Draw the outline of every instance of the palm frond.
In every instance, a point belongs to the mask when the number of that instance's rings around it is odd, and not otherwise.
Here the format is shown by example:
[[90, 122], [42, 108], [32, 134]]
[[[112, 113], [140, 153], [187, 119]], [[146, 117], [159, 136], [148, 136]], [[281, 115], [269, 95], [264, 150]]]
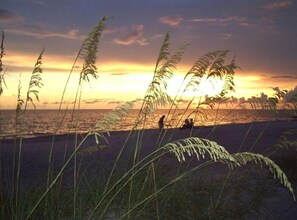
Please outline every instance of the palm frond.
[[97, 71], [96, 63], [97, 53], [99, 42], [100, 39], [106, 27], [106, 21], [112, 17], [108, 16], [104, 16], [98, 24], [93, 29], [88, 35], [84, 42], [80, 51], [79, 56], [84, 62], [81, 72], [80, 76], [80, 80], [89, 81], [89, 77], [91, 76], [95, 78], [95, 79], [98, 78]]
[[26, 110], [27, 102], [31, 102], [35, 109], [36, 107], [34, 102], [34, 98], [31, 96], [33, 94], [36, 100], [39, 101], [39, 95], [38, 97], [39, 92], [37, 89], [42, 87], [43, 86], [42, 79], [41, 74], [42, 76], [42, 67], [41, 69], [42, 63], [42, 58], [44, 51], [44, 47], [38, 57], [33, 70], [29, 84], [29, 87], [27, 93], [25, 108]]
[[263, 155], [250, 152], [244, 152], [235, 154], [232, 155], [238, 163], [242, 165], [246, 165], [248, 162], [252, 162], [256, 164], [260, 165], [261, 168], [263, 168], [263, 165], [267, 166], [271, 173], [273, 174], [274, 178], [274, 179], [278, 179], [281, 183], [283, 185], [289, 190], [295, 201], [295, 196], [291, 184], [288, 179], [285, 173], [281, 170], [279, 166], [273, 162], [270, 158], [263, 156]]

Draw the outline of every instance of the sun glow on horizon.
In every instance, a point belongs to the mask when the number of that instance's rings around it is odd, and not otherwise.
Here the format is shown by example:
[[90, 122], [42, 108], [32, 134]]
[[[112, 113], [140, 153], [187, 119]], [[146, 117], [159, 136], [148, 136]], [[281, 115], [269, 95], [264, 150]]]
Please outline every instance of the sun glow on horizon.
[[[98, 61], [97, 65], [99, 78], [96, 80], [91, 78], [89, 82], [84, 83], [82, 108], [115, 108], [120, 102], [130, 101], [137, 98], [143, 98], [146, 90], [153, 77], [154, 63], [140, 63], [113, 61]], [[43, 67], [42, 80], [44, 85], [39, 91], [40, 103], [36, 103], [37, 108], [58, 108], [57, 103], [60, 99], [72, 65], [73, 60], [69, 57], [64, 57], [60, 59], [56, 56], [47, 55], [45, 51], [42, 69]], [[0, 98], [0, 109], [10, 108], [15, 109], [19, 75], [21, 74], [22, 97], [24, 97], [33, 68], [36, 61], [37, 55], [31, 55], [27, 57], [23, 54], [13, 54], [10, 56], [5, 56], [5, 67], [7, 67], [7, 73], [5, 77], [8, 88], [4, 88], [4, 93]], [[270, 81], [263, 77], [263, 73], [241, 73], [234, 75], [235, 86], [236, 92], [232, 95], [238, 98], [244, 97], [247, 98], [261, 93], [262, 92], [269, 95], [273, 93], [272, 86], [276, 81], [272, 79]], [[200, 97], [217, 95], [221, 92], [224, 85], [224, 79], [217, 78], [207, 78], [203, 77], [197, 91], [193, 92], [186, 92], [184, 97], [191, 97], [196, 96]], [[167, 90], [170, 96], [174, 97], [178, 91], [177, 91], [183, 81], [183, 79], [189, 68], [188, 66], [180, 65], [174, 74], [172, 78], [168, 80], [168, 86]], [[80, 68], [80, 63], [75, 68], [66, 91], [65, 102], [72, 103], [77, 87]], [[283, 84], [279, 85], [280, 88], [293, 89], [288, 87], [290, 82]]]
[[[200, 82], [200, 84], [196, 87], [195, 91], [189, 90], [185, 91], [184, 96], [187, 97], [194, 97], [192, 96], [198, 97], [211, 96], [215, 96], [221, 93], [222, 90], [224, 85], [224, 79], [221, 79], [217, 77], [213, 77], [207, 78], [208, 77], [203, 77]], [[169, 80], [168, 87], [168, 91], [171, 96], [175, 96], [179, 87], [182, 91], [183, 90], [188, 82], [188, 80], [183, 81], [184, 76], [181, 74], [179, 74], [174, 76]], [[180, 84], [183, 82], [183, 85]]]
[[225, 82], [224, 79], [221, 79], [217, 77], [212, 77], [208, 78], [204, 77], [204, 79], [203, 77], [199, 86], [199, 92], [200, 96], [215, 96], [221, 93], [222, 90]]

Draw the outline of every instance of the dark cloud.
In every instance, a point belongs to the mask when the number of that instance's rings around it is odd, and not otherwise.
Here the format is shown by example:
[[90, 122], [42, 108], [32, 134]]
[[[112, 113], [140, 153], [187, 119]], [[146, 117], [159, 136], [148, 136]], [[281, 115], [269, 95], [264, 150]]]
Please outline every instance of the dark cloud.
[[16, 21], [22, 19], [22, 17], [11, 11], [6, 10], [2, 9], [0, 9], [0, 23], [8, 23]]
[[109, 105], [110, 101], [112, 103], [114, 99], [87, 99], [82, 101], [86, 104], [90, 104], [103, 103], [108, 103]]
[[270, 78], [279, 79], [297, 79], [297, 76], [285, 75], [280, 75], [278, 76], [273, 76]]
[[91, 99], [89, 100], [84, 100], [82, 101], [86, 104], [93, 104], [105, 102], [101, 99]]
[[162, 16], [164, 17], [160, 17], [159, 19], [161, 23], [171, 26], [176, 26], [180, 25], [180, 24], [184, 19], [180, 16]]
[[122, 103], [121, 101], [111, 101], [106, 104], [117, 104], [118, 105]]
[[125, 35], [125, 36], [114, 39], [113, 41], [115, 44], [126, 45], [139, 44], [137, 45], [143, 46], [148, 45], [148, 43], [146, 39], [143, 35], [144, 25], [139, 24], [141, 25], [136, 25], [132, 26], [132, 30], [129, 31], [131, 32]]
[[[60, 103], [60, 101], [54, 101], [56, 102], [47, 103], [50, 104], [55, 105], [59, 105]], [[62, 102], [62, 104], [74, 104], [74, 102], [69, 102], [66, 101]]]
[[126, 75], [129, 73], [123, 73], [117, 72], [119, 73], [111, 73], [111, 75], [117, 76]]

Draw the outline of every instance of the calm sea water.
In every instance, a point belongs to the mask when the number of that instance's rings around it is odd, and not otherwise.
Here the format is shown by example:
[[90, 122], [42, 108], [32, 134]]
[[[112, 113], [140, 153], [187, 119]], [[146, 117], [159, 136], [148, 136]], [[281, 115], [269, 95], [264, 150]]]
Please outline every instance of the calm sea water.
[[[57, 127], [57, 121], [62, 121], [57, 116], [58, 110], [28, 110], [25, 115], [22, 128], [23, 135], [26, 137], [46, 135], [55, 133], [60, 134], [78, 132], [88, 132], [103, 117], [112, 110], [79, 110], [79, 120], [75, 120], [71, 111], [69, 111], [63, 115], [63, 121], [59, 126], [58, 130], [54, 129]], [[286, 120], [290, 118], [290, 113], [284, 110], [276, 112], [268, 110], [245, 110], [241, 109], [239, 110], [208, 110], [200, 113], [195, 117], [194, 115], [188, 116], [192, 112], [188, 110], [183, 116], [183, 110], [179, 110], [174, 118], [174, 121], [170, 121], [168, 116], [165, 125], [175, 127], [180, 126], [186, 117], [194, 118], [195, 126], [213, 125], [235, 123], [246, 123], [258, 121], [283, 120]], [[16, 133], [15, 110], [0, 110], [0, 139], [15, 137]], [[112, 130], [130, 130], [134, 125], [139, 110], [132, 110], [130, 114], [116, 125]], [[162, 114], [167, 115], [168, 110], [157, 110], [154, 116], [149, 118], [146, 123], [145, 128], [157, 128], [158, 126], [157, 121]]]

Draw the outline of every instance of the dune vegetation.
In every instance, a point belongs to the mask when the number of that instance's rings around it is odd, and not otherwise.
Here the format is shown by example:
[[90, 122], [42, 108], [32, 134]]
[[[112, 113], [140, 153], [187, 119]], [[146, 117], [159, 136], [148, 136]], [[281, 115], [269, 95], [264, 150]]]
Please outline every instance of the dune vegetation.
[[[144, 97], [127, 102], [117, 107], [104, 117], [98, 120], [95, 127], [91, 128], [85, 135], [75, 132], [72, 152], [64, 157], [63, 165], [56, 170], [54, 148], [57, 137], [52, 135], [47, 158], [48, 167], [44, 184], [25, 190], [20, 179], [22, 171], [22, 155], [24, 139], [22, 131], [26, 125], [26, 112], [29, 105], [35, 107], [35, 103], [39, 101], [39, 91], [43, 86], [42, 75], [42, 63], [43, 53], [47, 51], [43, 48], [33, 68], [29, 85], [24, 99], [22, 98], [21, 75], [16, 110], [16, 136], [12, 147], [14, 154], [9, 174], [6, 173], [7, 169], [1, 166], [0, 173], [1, 182], [0, 189], [0, 219], [240, 219], [267, 215], [273, 207], [269, 207], [265, 201], [275, 195], [275, 190], [280, 184], [291, 194], [292, 200], [296, 200], [293, 188], [286, 175], [276, 163], [266, 155], [250, 152], [241, 152], [239, 148], [237, 153], [229, 153], [226, 148], [213, 140], [196, 136], [195, 129], [191, 128], [187, 137], [177, 140], [171, 137], [178, 134], [173, 131], [180, 126], [180, 114], [181, 104], [185, 105], [184, 92], [198, 90], [201, 79], [214, 77], [224, 80], [224, 85], [220, 94], [205, 99], [194, 97], [186, 103], [183, 115], [191, 109], [191, 117], [196, 118], [208, 113], [205, 107], [212, 108], [228, 101], [230, 92], [235, 91], [234, 75], [238, 67], [234, 58], [227, 62], [230, 51], [224, 50], [210, 52], [198, 59], [184, 76], [183, 80], [174, 97], [169, 96], [167, 92], [167, 80], [172, 77], [188, 45], [184, 45], [175, 51], [170, 51], [170, 34], [166, 33], [159, 52], [153, 72], [152, 78]], [[75, 67], [81, 66], [73, 108], [74, 124], [78, 127], [79, 110], [85, 83], [97, 79], [96, 56], [100, 41], [110, 17], [103, 17], [88, 35], [77, 54], [61, 97], [59, 109], [56, 119], [56, 132], [63, 121], [65, 110], [62, 105], [69, 81]], [[132, 130], [128, 131], [111, 164], [101, 164], [98, 158], [93, 158], [100, 165], [92, 167], [92, 172], [88, 171], [83, 161], [84, 155], [99, 155], [104, 148], [109, 148], [108, 141], [113, 138], [112, 133], [114, 126], [122, 120], [137, 103], [141, 105]], [[172, 129], [163, 128], [155, 131], [150, 141], [150, 152], [143, 153], [147, 133], [145, 127], [146, 121], [159, 107], [169, 107], [165, 122], [170, 124]], [[255, 98], [239, 104], [233, 108], [242, 108], [249, 104], [252, 108], [277, 110], [277, 105], [287, 91], [275, 89], [275, 95], [264, 100]], [[269, 153], [278, 148], [289, 148], [297, 146], [296, 136], [296, 130], [289, 130]], [[5, 73], [3, 69], [4, 47], [4, 32], [2, 38], [0, 58], [0, 96], [5, 90]], [[283, 104], [287, 109], [295, 111], [296, 97]], [[66, 174], [71, 177], [70, 184], [62, 184]], [[88, 139], [94, 140], [94, 145], [84, 146]], [[219, 166], [217, 173], [213, 174], [212, 166]], [[171, 161], [169, 169], [164, 161]], [[0, 161], [3, 157], [0, 148]], [[196, 107], [192, 108], [194, 102]]]

